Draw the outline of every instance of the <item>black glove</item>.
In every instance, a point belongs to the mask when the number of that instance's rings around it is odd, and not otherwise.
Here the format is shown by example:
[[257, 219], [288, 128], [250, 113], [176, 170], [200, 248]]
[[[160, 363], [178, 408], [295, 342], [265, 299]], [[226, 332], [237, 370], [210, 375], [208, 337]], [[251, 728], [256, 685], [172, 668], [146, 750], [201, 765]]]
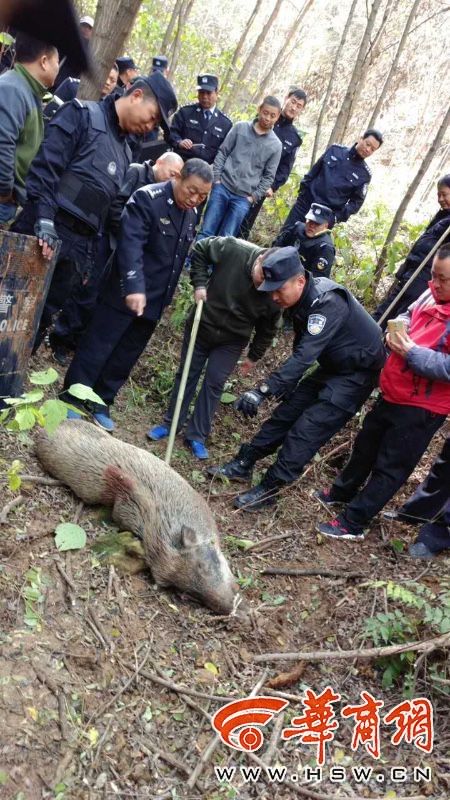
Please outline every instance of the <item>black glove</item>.
[[55, 228], [54, 223], [52, 220], [44, 218], [40, 218], [35, 221], [34, 232], [38, 239], [42, 241], [54, 250], [59, 240]]
[[263, 400], [267, 397], [267, 394], [262, 393], [259, 389], [253, 389], [246, 392], [235, 402], [234, 407], [237, 411], [241, 411], [245, 417], [256, 417], [258, 409]]

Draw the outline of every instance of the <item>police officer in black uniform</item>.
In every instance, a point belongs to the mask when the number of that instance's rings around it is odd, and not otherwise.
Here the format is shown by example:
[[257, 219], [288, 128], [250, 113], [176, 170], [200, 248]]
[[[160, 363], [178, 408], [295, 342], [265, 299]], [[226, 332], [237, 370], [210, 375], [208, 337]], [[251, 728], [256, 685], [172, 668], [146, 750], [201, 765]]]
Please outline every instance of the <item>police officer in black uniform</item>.
[[[279, 450], [275, 461], [258, 484], [234, 500], [237, 508], [252, 511], [274, 504], [279, 490], [297, 479], [305, 466], [319, 449], [354, 415], [375, 387], [384, 359], [384, 348], [379, 327], [347, 289], [326, 278], [314, 278], [303, 269], [297, 250], [290, 246], [278, 249], [265, 259], [263, 267], [265, 280], [258, 290], [270, 292], [273, 300], [282, 308], [291, 307], [295, 335], [292, 356], [255, 389], [248, 391], [237, 401], [236, 406], [246, 417], [255, 417], [260, 405], [268, 398], [274, 397], [282, 400], [249, 444], [242, 445], [236, 457], [224, 466], [211, 468], [210, 473], [223, 475], [232, 480], [250, 480], [254, 464], [259, 460]], [[313, 373], [302, 380], [306, 372], [317, 360], [319, 365]]]
[[272, 187], [267, 191], [266, 196], [252, 206], [241, 226], [239, 238], [247, 239], [266, 198], [271, 198], [287, 181], [292, 170], [298, 150], [302, 143], [302, 137], [300, 131], [295, 127], [294, 122], [305, 107], [307, 99], [306, 93], [300, 88], [293, 86], [289, 91], [282, 108], [280, 116], [273, 129], [282, 144], [282, 152]]
[[313, 201], [329, 206], [334, 213], [336, 223], [345, 221], [360, 209], [365, 199], [371, 178], [371, 172], [365, 161], [380, 147], [383, 141], [382, 133], [374, 129], [368, 129], [358, 141], [351, 148], [336, 143], [329, 147], [302, 179], [297, 199], [284, 224], [283, 229], [292, 227], [295, 222], [305, 220], [305, 216]]
[[109, 415], [109, 407], [147, 344], [165, 308], [172, 300], [187, 252], [193, 240], [197, 205], [205, 200], [212, 184], [212, 168], [198, 158], [184, 164], [180, 179], [143, 187], [134, 194], [124, 209], [115, 261], [112, 272], [90, 324], [83, 338], [66, 375], [64, 385], [66, 391], [76, 382], [92, 387], [106, 405], [90, 406], [95, 421], [107, 430], [113, 430], [114, 424]]
[[335, 258], [335, 249], [329, 227], [332, 223], [334, 218], [332, 210], [328, 207], [314, 202], [305, 217], [305, 222], [297, 222], [292, 228], [286, 229], [274, 240], [273, 245], [281, 247], [292, 245], [297, 248], [303, 268], [312, 273], [313, 277], [329, 277]]
[[186, 160], [190, 158], [200, 158], [208, 163], [212, 164], [219, 148], [232, 126], [232, 121], [221, 111], [217, 108], [218, 90], [218, 79], [215, 75], [203, 74], [197, 77], [198, 102], [181, 107], [172, 119], [168, 139], [169, 144]]
[[127, 133], [145, 133], [162, 119], [164, 125], [168, 126], [168, 117], [176, 106], [176, 98], [170, 83], [158, 72], [148, 78], [139, 80], [124, 96], [115, 100], [111, 95], [101, 102], [75, 100], [62, 106], [47, 126], [43, 142], [29, 170], [26, 185], [28, 199], [13, 231], [37, 235], [44, 257], [51, 258], [59, 240], [61, 248], [44, 308], [36, 342], [38, 346], [55, 313], [63, 307], [71, 319], [71, 329], [84, 328], [82, 299], [77, 303], [77, 294], [86, 281], [99, 274], [104, 264], [102, 249], [104, 225], [111, 203], [117, 194], [124, 180], [131, 158], [126, 138]]
[[[394, 284], [373, 314], [374, 319], [378, 321], [395, 299], [400, 291], [422, 262], [426, 259], [421, 270], [388, 314], [391, 319], [405, 313], [409, 305], [415, 301], [428, 287], [428, 283], [431, 278], [431, 268], [433, 260], [433, 256], [426, 257], [445, 232], [448, 234], [441, 243], [441, 247], [450, 243], [450, 173], [441, 177], [437, 183], [438, 201], [440, 209], [434, 216], [412, 247], [396, 274]], [[388, 320], [384, 320], [381, 327], [385, 329]]]

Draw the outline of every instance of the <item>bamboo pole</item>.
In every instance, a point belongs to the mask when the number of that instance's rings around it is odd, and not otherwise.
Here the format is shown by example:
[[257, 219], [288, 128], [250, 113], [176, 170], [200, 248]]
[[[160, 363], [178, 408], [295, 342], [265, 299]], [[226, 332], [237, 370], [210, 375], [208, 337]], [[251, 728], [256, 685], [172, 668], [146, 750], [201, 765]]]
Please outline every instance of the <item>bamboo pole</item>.
[[180, 413], [182, 403], [184, 395], [190, 366], [201, 317], [203, 306], [203, 300], [199, 300], [197, 306], [191, 331], [189, 343], [184, 365], [179, 389], [178, 393], [173, 417], [167, 446], [165, 456], [165, 463], [169, 465], [171, 460], [174, 442], [176, 434]]

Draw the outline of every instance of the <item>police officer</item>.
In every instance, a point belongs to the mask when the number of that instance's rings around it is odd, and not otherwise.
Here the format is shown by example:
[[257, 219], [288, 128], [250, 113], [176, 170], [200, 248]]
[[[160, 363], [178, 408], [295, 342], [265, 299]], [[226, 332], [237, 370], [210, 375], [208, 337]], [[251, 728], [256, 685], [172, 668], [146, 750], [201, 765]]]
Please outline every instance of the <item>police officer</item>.
[[365, 199], [371, 178], [371, 172], [365, 161], [381, 146], [383, 139], [382, 135], [377, 129], [368, 129], [358, 141], [351, 148], [336, 143], [329, 147], [302, 179], [297, 199], [282, 228], [292, 227], [295, 222], [303, 220], [313, 201], [330, 207], [335, 215], [335, 222], [347, 221], [349, 217], [360, 209]]
[[167, 78], [169, 71], [169, 63], [167, 57], [162, 55], [152, 57], [152, 72], [159, 71]]
[[305, 217], [305, 222], [298, 222], [291, 228], [283, 230], [274, 242], [273, 246], [285, 246], [292, 245], [296, 247], [299, 253], [301, 262], [304, 268], [312, 273], [313, 277], [329, 277], [335, 258], [335, 249], [332, 237], [328, 229], [334, 218], [332, 210], [328, 207], [314, 202]]
[[266, 198], [271, 198], [287, 181], [292, 170], [298, 150], [302, 143], [302, 137], [300, 131], [295, 127], [294, 122], [305, 107], [307, 99], [306, 93], [302, 89], [292, 86], [289, 91], [282, 108], [280, 116], [273, 129], [282, 144], [282, 152], [273, 184], [264, 197], [252, 206], [241, 226], [239, 238], [247, 239]]
[[[278, 490], [297, 479], [308, 461], [357, 411], [373, 390], [384, 360], [384, 349], [379, 327], [348, 290], [326, 278], [314, 278], [303, 269], [297, 250], [290, 246], [277, 249], [265, 259], [263, 269], [265, 280], [258, 290], [270, 292], [273, 300], [282, 308], [291, 307], [295, 335], [292, 356], [255, 389], [248, 391], [237, 401], [236, 406], [247, 418], [255, 416], [260, 405], [272, 396], [282, 401], [249, 444], [242, 445], [236, 457], [224, 466], [211, 468], [210, 473], [223, 475], [232, 480], [250, 480], [254, 464], [259, 460], [279, 450], [276, 459], [259, 484], [235, 499], [235, 507], [251, 511], [275, 504]], [[320, 365], [310, 376], [302, 378], [317, 360]]]
[[[68, 299], [61, 312], [57, 317], [54, 326], [49, 335], [49, 341], [54, 357], [61, 365], [66, 366], [70, 357], [70, 351], [75, 349], [82, 333], [90, 320], [103, 285], [107, 279], [111, 263], [110, 258], [117, 243], [116, 238], [119, 234], [121, 217], [125, 204], [133, 193], [139, 188], [146, 185], [163, 182], [180, 175], [183, 164], [181, 157], [172, 152], [166, 152], [152, 165], [149, 161], [142, 164], [131, 164], [128, 170], [123, 184], [117, 196], [111, 205], [106, 223], [106, 230], [99, 249], [100, 268], [104, 263], [104, 268], [93, 273], [78, 289], [75, 296]], [[82, 315], [77, 311], [82, 307]]]
[[130, 85], [133, 80], [139, 76], [139, 68], [131, 57], [123, 56], [116, 59], [116, 63], [119, 71], [119, 75], [117, 81], [118, 88], [124, 90]]
[[184, 164], [180, 179], [143, 187], [134, 194], [124, 209], [114, 267], [93, 317], [65, 377], [64, 386], [66, 391], [77, 382], [92, 387], [107, 405], [90, 407], [95, 421], [109, 431], [114, 430], [114, 424], [109, 415], [109, 407], [147, 344], [165, 308], [172, 300], [187, 252], [193, 240], [197, 205], [205, 200], [212, 184], [212, 169], [198, 158]]
[[[434, 216], [412, 247], [404, 261], [396, 273], [393, 285], [372, 316], [378, 321], [395, 299], [400, 291], [446, 231], [447, 235], [440, 245], [450, 244], [450, 173], [439, 178], [437, 185], [437, 197], [440, 209]], [[432, 255], [424, 263], [421, 270], [394, 306], [389, 313], [390, 319], [406, 312], [410, 304], [414, 302], [428, 287], [431, 277]], [[387, 324], [387, 319], [382, 324], [383, 330]]]
[[203, 74], [197, 77], [198, 102], [181, 107], [172, 119], [168, 139], [169, 144], [186, 160], [193, 157], [200, 158], [208, 163], [212, 164], [219, 148], [232, 126], [232, 121], [221, 111], [217, 108], [218, 90], [218, 79], [215, 75]]
[[72, 302], [73, 326], [84, 327], [82, 304], [77, 304], [76, 295], [83, 283], [103, 267], [102, 257], [97, 258], [97, 252], [100, 248], [105, 220], [111, 203], [121, 187], [131, 159], [125, 136], [129, 133], [142, 134], [160, 121], [167, 127], [168, 116], [176, 106], [176, 97], [170, 84], [159, 72], [147, 78], [140, 80], [122, 97], [115, 100], [111, 95], [101, 102], [73, 101], [64, 105], [48, 124], [42, 144], [27, 176], [27, 204], [12, 230], [37, 235], [44, 257], [51, 258], [59, 239], [61, 248], [42, 316], [36, 346], [39, 344], [55, 313], [61, 309], [71, 296]]

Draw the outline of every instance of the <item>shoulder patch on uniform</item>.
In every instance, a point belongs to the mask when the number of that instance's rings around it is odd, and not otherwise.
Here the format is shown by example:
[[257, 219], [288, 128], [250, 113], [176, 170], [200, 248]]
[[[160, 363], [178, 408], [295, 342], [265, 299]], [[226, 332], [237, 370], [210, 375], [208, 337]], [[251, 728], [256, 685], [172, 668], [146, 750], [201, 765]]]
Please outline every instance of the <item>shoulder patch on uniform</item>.
[[325, 326], [326, 322], [326, 317], [321, 314], [314, 313], [309, 315], [307, 323], [307, 328], [308, 332], [312, 335], [317, 335], [321, 333]]
[[330, 146], [333, 147], [337, 147], [343, 149], [347, 149], [346, 145], [341, 144], [337, 143], [334, 143]]
[[363, 164], [370, 177], [371, 175], [372, 177], [372, 172], [370, 166], [366, 164], [365, 160]]
[[317, 269], [322, 270], [328, 267], [328, 262], [325, 258], [321, 257], [318, 260], [317, 265]]
[[81, 108], [85, 108], [86, 107], [84, 101], [81, 100], [77, 98], [76, 97], [73, 101], [74, 105], [75, 105]]
[[157, 198], [163, 194], [163, 190], [161, 189], [151, 189], [149, 188], [146, 190], [148, 195], [153, 199]]

